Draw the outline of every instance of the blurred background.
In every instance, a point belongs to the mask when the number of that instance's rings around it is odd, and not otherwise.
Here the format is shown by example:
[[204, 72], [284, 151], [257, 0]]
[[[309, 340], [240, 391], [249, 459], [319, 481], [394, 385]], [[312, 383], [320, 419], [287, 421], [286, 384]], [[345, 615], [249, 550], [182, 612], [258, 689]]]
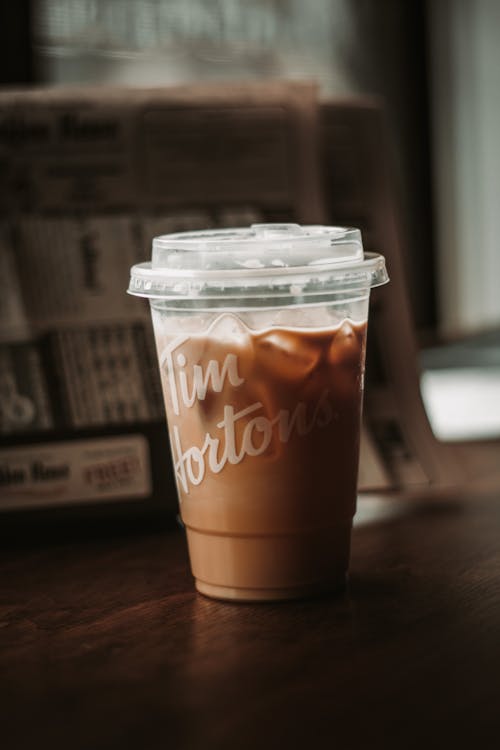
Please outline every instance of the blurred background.
[[441, 0], [437, 3], [414, 0], [282, 0], [92, 0], [18, 0], [0, 7], [0, 83], [4, 88], [31, 85], [122, 85], [140, 87], [241, 80], [300, 79], [317, 81], [320, 97], [336, 99], [361, 95], [377, 96], [385, 107], [404, 242], [402, 258], [423, 371], [422, 393], [435, 434], [442, 439], [492, 438], [500, 435], [500, 293], [500, 252], [497, 219], [500, 204], [500, 4], [495, 0]]
[[492, 328], [500, 322], [500, 258], [496, 220], [500, 190], [500, 47], [500, 4], [494, 0], [442, 0], [438, 3], [408, 0], [314, 0], [307, 4], [295, 0], [96, 0], [23, 0], [1, 4], [1, 84], [116, 84], [142, 86], [242, 79], [301, 78], [317, 80], [323, 96], [378, 95], [384, 100], [395, 147], [409, 257], [405, 259], [415, 319], [419, 332], [438, 331], [454, 335]]

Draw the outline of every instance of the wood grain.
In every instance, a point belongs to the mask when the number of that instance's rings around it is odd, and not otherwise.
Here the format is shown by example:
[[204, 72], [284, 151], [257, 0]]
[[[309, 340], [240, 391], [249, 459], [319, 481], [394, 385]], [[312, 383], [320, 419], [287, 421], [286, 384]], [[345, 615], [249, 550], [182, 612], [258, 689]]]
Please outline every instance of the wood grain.
[[346, 595], [288, 603], [257, 605], [225, 604], [203, 598], [192, 589], [182, 532], [153, 532], [88, 540], [77, 539], [4, 548], [0, 560], [1, 598], [0, 623], [2, 747], [100, 750], [106, 748], [211, 748], [332, 747], [336, 748], [411, 747], [497, 747], [500, 722], [500, 506], [496, 496], [455, 500], [410, 502], [387, 499], [378, 504], [380, 516], [355, 528], [351, 581]]

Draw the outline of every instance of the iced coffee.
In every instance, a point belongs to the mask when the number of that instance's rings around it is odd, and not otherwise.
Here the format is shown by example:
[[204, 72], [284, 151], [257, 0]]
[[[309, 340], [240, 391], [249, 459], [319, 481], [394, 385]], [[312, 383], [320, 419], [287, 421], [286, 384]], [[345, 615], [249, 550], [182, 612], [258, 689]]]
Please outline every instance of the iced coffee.
[[[222, 599], [259, 600], [290, 598], [342, 587], [348, 568], [351, 527], [355, 508], [369, 288], [386, 280], [383, 258], [362, 256], [357, 230], [268, 226], [187, 235], [191, 256], [183, 252], [182, 235], [166, 236], [168, 253], [161, 253], [162, 263], [132, 274], [132, 293], [151, 292], [151, 306], [167, 414], [174, 473], [178, 489], [181, 516], [185, 526], [193, 575], [199, 592]], [[212, 274], [213, 268], [184, 268], [188, 264], [225, 266]]]

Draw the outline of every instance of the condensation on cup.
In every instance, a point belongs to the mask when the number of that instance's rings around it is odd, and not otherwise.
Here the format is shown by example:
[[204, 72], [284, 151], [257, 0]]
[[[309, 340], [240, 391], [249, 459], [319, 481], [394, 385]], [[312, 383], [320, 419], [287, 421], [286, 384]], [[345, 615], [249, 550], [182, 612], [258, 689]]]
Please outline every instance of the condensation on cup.
[[360, 232], [352, 228], [259, 223], [248, 228], [216, 230], [164, 235], [153, 240], [152, 262], [132, 267], [129, 293], [149, 298], [159, 361], [181, 517], [186, 529], [192, 572], [199, 592], [218, 599], [251, 601], [289, 599], [342, 588], [347, 576], [353, 515], [355, 511], [368, 308], [370, 288], [388, 282], [383, 256], [364, 252]]

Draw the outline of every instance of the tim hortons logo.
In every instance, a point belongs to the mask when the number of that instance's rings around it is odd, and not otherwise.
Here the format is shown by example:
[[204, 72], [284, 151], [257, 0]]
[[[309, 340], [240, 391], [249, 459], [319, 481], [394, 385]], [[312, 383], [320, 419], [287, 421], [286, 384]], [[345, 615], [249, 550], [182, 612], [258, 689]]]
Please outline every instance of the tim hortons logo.
[[[331, 422], [334, 416], [329, 398], [329, 392], [326, 388], [314, 405], [298, 402], [292, 411], [280, 409], [272, 418], [265, 414], [262, 402], [257, 401], [238, 411], [231, 404], [224, 404], [221, 408], [221, 419], [216, 424], [217, 434], [206, 433], [201, 446], [183, 446], [181, 428], [171, 419], [170, 431], [175, 475], [184, 493], [188, 493], [190, 486], [200, 485], [208, 471], [219, 474], [227, 464], [238, 465], [246, 456], [255, 457], [264, 454], [274, 438], [286, 444], [293, 434], [304, 436], [317, 427], [322, 428]], [[221, 364], [218, 360], [209, 360], [205, 368], [200, 364], [190, 364], [182, 346], [189, 341], [189, 337], [179, 337], [172, 341], [161, 354], [160, 364], [168, 385], [173, 413], [189, 420], [189, 410], [199, 401], [203, 401], [209, 391], [221, 394], [227, 381], [235, 389], [241, 388], [245, 383], [238, 370], [238, 356], [233, 353], [228, 353]], [[239, 440], [236, 435], [236, 425], [245, 424]]]

